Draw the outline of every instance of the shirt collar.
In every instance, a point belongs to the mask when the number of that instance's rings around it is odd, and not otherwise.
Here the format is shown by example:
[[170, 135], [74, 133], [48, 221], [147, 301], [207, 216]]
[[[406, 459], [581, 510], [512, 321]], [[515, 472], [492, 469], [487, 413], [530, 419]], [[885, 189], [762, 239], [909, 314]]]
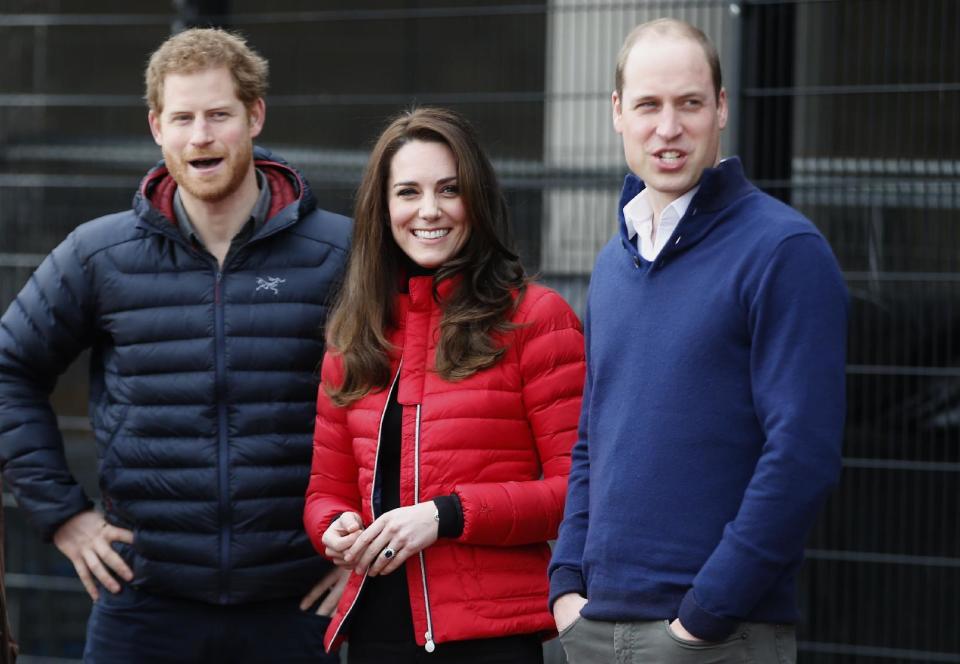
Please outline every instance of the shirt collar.
[[[255, 170], [259, 192], [258, 197], [243, 228], [247, 227], [252, 222], [253, 226], [252, 231], [258, 230], [266, 222], [266, 218], [270, 208], [271, 198], [269, 184], [260, 168]], [[202, 245], [202, 242], [196, 232], [182, 201], [179, 186], [174, 194], [173, 207], [178, 227], [182, 235], [188, 239]]]
[[[628, 239], [633, 239], [644, 226], [652, 223], [653, 212], [649, 202], [648, 189], [644, 189], [624, 206], [623, 211], [627, 224]], [[661, 213], [660, 225], [676, 225], [686, 212], [693, 198], [699, 189], [699, 184], [667, 205]]]

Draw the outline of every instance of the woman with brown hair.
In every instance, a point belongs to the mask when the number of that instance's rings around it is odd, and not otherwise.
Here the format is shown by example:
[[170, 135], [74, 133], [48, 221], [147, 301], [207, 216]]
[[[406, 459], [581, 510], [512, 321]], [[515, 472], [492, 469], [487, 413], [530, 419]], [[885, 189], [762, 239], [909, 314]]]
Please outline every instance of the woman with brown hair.
[[305, 527], [317, 549], [338, 565], [354, 570], [326, 636], [328, 647], [347, 637], [350, 663], [420, 661], [425, 649], [431, 662], [542, 662], [541, 639], [555, 631], [547, 606], [548, 540], [554, 538], [562, 515], [570, 451], [575, 438], [584, 368], [582, 332], [576, 316], [555, 292], [529, 281], [511, 245], [506, 206], [491, 166], [466, 119], [446, 109], [420, 108], [394, 119], [376, 142], [358, 193], [352, 252], [346, 278], [330, 322], [317, 411], [313, 463], [304, 516]]

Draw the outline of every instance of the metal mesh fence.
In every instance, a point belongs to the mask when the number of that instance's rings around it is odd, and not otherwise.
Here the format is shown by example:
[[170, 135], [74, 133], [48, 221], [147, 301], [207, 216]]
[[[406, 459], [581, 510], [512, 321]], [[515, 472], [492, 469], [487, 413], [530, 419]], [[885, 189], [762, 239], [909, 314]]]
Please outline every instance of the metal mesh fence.
[[[305, 171], [324, 207], [347, 213], [372, 139], [391, 114], [417, 103], [453, 106], [475, 121], [507, 190], [521, 251], [530, 271], [537, 272], [581, 310], [594, 254], [615, 229], [615, 202], [625, 168], [619, 139], [609, 124], [615, 53], [632, 25], [659, 16], [677, 16], [702, 27], [720, 47], [733, 121], [724, 138], [723, 153], [740, 154], [755, 183], [803, 211], [829, 238], [848, 280], [853, 306], [848, 377], [849, 408], [843, 477], [811, 539], [801, 584], [801, 662], [960, 662], [960, 291], [960, 40], [960, 4], [952, 0], [720, 0], [547, 1], [442, 0], [274, 1], [268, 10], [250, 0], [145, 3], [132, 14], [128, 2], [0, 1], [0, 90], [0, 305], [6, 306], [40, 258], [80, 222], [128, 206], [137, 180], [160, 155], [147, 133], [139, 87], [146, 56], [176, 26], [206, 20], [242, 31], [271, 62], [272, 80], [263, 142]], [[8, 498], [11, 607], [26, 657], [79, 658], [88, 604], [65, 559], [36, 540]], [[85, 485], [95, 492], [95, 462], [86, 427], [83, 362], [62, 379], [55, 398], [67, 432], [69, 455]]]

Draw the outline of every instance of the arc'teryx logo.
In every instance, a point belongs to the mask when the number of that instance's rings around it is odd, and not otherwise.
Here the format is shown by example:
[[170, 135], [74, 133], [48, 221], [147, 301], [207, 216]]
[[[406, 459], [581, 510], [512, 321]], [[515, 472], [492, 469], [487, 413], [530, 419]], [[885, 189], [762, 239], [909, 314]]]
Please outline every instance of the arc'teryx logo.
[[279, 294], [278, 289], [280, 285], [286, 282], [286, 280], [282, 278], [269, 276], [265, 278], [258, 277], [256, 280], [257, 287], [254, 291], [267, 290], [272, 291], [275, 295]]

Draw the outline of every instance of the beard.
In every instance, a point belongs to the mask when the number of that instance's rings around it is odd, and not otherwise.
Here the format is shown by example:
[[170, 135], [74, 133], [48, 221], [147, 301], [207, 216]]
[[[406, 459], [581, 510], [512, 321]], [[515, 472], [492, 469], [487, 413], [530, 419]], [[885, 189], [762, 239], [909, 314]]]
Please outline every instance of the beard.
[[165, 163], [172, 177], [183, 190], [193, 197], [204, 202], [211, 203], [223, 201], [239, 190], [250, 169], [253, 160], [252, 153], [253, 147], [251, 142], [233, 154], [222, 155], [224, 169], [215, 178], [207, 178], [192, 172], [189, 162], [193, 160], [207, 158], [209, 155], [191, 155], [187, 159], [164, 152]]

